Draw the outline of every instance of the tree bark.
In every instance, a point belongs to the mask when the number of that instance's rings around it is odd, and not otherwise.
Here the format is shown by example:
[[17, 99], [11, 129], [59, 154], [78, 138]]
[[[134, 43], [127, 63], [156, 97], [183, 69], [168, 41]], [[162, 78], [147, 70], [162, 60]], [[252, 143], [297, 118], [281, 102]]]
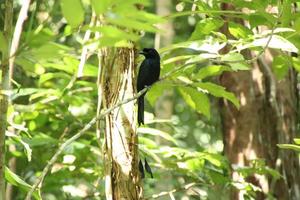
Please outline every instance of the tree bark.
[[[129, 199], [136, 200], [142, 198], [142, 189], [140, 185], [140, 179], [138, 169], [138, 141], [136, 129], [136, 116], [134, 102], [132, 101], [111, 112], [105, 119], [105, 150], [104, 154], [105, 159], [106, 179], [106, 199], [111, 200], [125, 200]], [[134, 49], [126, 48], [120, 48], [116, 49], [107, 49], [103, 51], [102, 62], [101, 82], [103, 107], [104, 109], [110, 107], [118, 102], [133, 96], [135, 92], [135, 54]]]
[[0, 200], [5, 200], [5, 189], [6, 191], [5, 184], [5, 134], [7, 126], [7, 112], [9, 100], [10, 84], [10, 70], [9, 66], [10, 66], [9, 62], [10, 42], [12, 34], [13, 5], [13, 1], [7, 0], [5, 2], [5, 13], [3, 34], [6, 40], [6, 45], [5, 43], [6, 49], [2, 52], [1, 73], [2, 71], [0, 94]]
[[[277, 180], [270, 176], [256, 174], [246, 179], [263, 190], [261, 193], [257, 193], [256, 199], [265, 199], [267, 194], [271, 194], [277, 199], [284, 200], [289, 199], [293, 200], [300, 199], [300, 192], [299, 183], [300, 177], [299, 158], [297, 153], [280, 150], [276, 145], [279, 143], [292, 143], [293, 138], [297, 137], [296, 128], [297, 111], [296, 82], [296, 74], [291, 68], [288, 75], [283, 81], [277, 81], [271, 69], [273, 58], [277, 52], [268, 49], [264, 52], [264, 56], [252, 63], [252, 67], [250, 71], [246, 71], [231, 73], [226, 73], [220, 77], [221, 84], [234, 93], [239, 98], [241, 106], [239, 110], [223, 99], [220, 105], [223, 125], [224, 152], [232, 165], [236, 165], [242, 167], [251, 165], [251, 161], [255, 159], [264, 159], [267, 166], [279, 171], [283, 177]], [[231, 199], [243, 199], [243, 193], [240, 191], [233, 191], [231, 195]], [[249, 51], [243, 52], [245, 58], [250, 59], [255, 57], [254, 53]], [[238, 181], [242, 178], [236, 173], [232, 174], [234, 180]], [[234, 9], [229, 4], [223, 4], [223, 9]], [[223, 26], [223, 33], [230, 37], [226, 26]]]

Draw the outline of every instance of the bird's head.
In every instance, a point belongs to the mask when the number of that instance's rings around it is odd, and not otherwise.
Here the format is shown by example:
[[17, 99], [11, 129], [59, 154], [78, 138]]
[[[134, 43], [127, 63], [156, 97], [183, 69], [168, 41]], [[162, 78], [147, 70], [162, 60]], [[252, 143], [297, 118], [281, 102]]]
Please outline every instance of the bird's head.
[[144, 48], [142, 52], [139, 53], [143, 55], [147, 58], [156, 58], [160, 59], [159, 53], [153, 48]]

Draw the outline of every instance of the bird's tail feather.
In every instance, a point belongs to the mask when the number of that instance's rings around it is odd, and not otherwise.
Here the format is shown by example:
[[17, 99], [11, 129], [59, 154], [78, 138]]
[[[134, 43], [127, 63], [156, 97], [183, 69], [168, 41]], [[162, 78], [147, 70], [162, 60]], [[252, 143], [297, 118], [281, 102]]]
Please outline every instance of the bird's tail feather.
[[138, 100], [138, 123], [139, 125], [144, 124], [144, 96], [146, 95], [143, 95], [139, 97]]

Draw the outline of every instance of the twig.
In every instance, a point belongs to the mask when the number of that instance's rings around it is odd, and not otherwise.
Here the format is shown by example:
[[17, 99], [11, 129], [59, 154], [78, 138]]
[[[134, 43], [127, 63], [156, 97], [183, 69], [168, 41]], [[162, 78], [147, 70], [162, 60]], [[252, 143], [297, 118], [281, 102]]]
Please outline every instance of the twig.
[[[77, 75], [74, 75], [71, 79], [68, 84], [64, 89], [62, 93], [63, 94], [65, 94], [67, 90], [70, 90], [74, 85], [77, 79], [83, 76], [83, 72], [84, 66], [86, 62], [87, 57], [88, 49], [87, 45], [85, 44], [90, 38], [91, 33], [90, 29], [88, 29], [85, 34], [83, 40], [83, 46], [80, 58], [80, 62], [78, 66], [78, 68]], [[96, 17], [95, 13], [93, 13], [89, 26], [89, 27], [93, 27], [94, 26], [96, 21]]]
[[[88, 29], [85, 34], [83, 40], [83, 45], [82, 52], [79, 65], [78, 66], [77, 78], [82, 77], [83, 75], [83, 71], [86, 60], [87, 59], [88, 47], [85, 43], [90, 39], [91, 31], [92, 30]], [[89, 23], [89, 27], [93, 27], [96, 21], [96, 15], [93, 11], [93, 13], [90, 24]]]
[[187, 190], [198, 185], [204, 185], [201, 183], [192, 182], [192, 183], [187, 184], [182, 187], [168, 191], [165, 191], [158, 194], [154, 194], [150, 196], [145, 198], [146, 200], [151, 199], [157, 199], [164, 196], [169, 195], [176, 192], [180, 191]]
[[23, 0], [23, 2], [18, 19], [16, 25], [15, 30], [13, 36], [10, 53], [10, 57], [11, 57], [9, 64], [10, 74], [10, 79], [12, 78], [13, 70], [13, 68], [15, 57], [14, 55], [16, 54], [19, 44], [21, 33], [22, 33], [23, 25], [27, 18], [27, 15], [30, 3], [30, 0]]

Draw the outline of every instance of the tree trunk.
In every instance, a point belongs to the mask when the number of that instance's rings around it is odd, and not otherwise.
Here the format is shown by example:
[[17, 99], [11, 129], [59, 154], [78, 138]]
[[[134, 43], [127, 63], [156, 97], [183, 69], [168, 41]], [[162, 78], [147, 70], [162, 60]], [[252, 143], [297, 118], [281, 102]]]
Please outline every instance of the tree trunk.
[[7, 112], [9, 100], [10, 84], [9, 56], [10, 46], [10, 42], [12, 34], [13, 5], [13, 1], [7, 0], [5, 2], [5, 13], [3, 35], [6, 40], [6, 44], [3, 45], [7, 47], [2, 51], [1, 72], [2, 72], [0, 92], [0, 200], [5, 200], [5, 192], [6, 188], [5, 187], [5, 134], [7, 126]]
[[[231, 164], [239, 166], [250, 166], [252, 160], [264, 158], [267, 166], [279, 171], [283, 177], [277, 180], [270, 176], [254, 174], [246, 180], [261, 188], [263, 192], [257, 194], [256, 199], [266, 199], [268, 193], [272, 195], [277, 199], [284, 200], [290, 199], [293, 200], [300, 199], [300, 193], [299, 182], [300, 178], [299, 157], [293, 152], [284, 151], [279, 149], [275, 144], [282, 143], [291, 143], [296, 136], [296, 121], [297, 117], [296, 108], [297, 101], [296, 94], [296, 76], [294, 70], [290, 69], [288, 76], [283, 81], [277, 81], [271, 69], [271, 66], [275, 52], [267, 49], [262, 57], [253, 62], [251, 70], [231, 73], [226, 73], [220, 77], [221, 84], [234, 93], [239, 98], [241, 106], [239, 110], [224, 100], [220, 105], [222, 115], [224, 146], [224, 151]], [[232, 191], [232, 199], [244, 199], [242, 191]], [[248, 60], [255, 57], [254, 52], [246, 51], [244, 55]], [[238, 181], [242, 178], [237, 173], [233, 173], [233, 179]], [[233, 9], [230, 5], [224, 4], [222, 9]], [[223, 32], [230, 37], [226, 26], [223, 26]]]
[[[155, 115], [160, 119], [171, 119], [173, 111], [173, 99], [174, 91], [172, 90], [165, 90], [161, 96], [161, 97], [157, 99], [157, 101], [155, 105]], [[165, 31], [162, 33], [156, 33], [155, 38], [155, 48], [158, 49], [161, 47], [165, 47], [172, 44], [174, 33], [173, 23], [170, 19], [167, 22], [163, 24], [159, 24], [159, 29]], [[171, 10], [172, 2], [171, 0], [156, 0], [156, 9], [157, 15], [162, 16], [166, 16], [170, 14], [171, 14]], [[170, 127], [163, 124], [157, 124], [157, 128], [166, 131], [164, 132], [169, 132], [171, 131]], [[160, 142], [160, 137], [157, 137], [155, 141]]]
[[[142, 198], [142, 189], [140, 185], [140, 179], [138, 169], [138, 141], [136, 129], [136, 116], [134, 102], [132, 101], [120, 107], [109, 114], [105, 120], [105, 150], [104, 154], [105, 159], [106, 179], [106, 200], [126, 200], [130, 199], [135, 200]], [[102, 62], [101, 82], [103, 107], [104, 109], [110, 107], [118, 102], [133, 96], [135, 92], [135, 56], [134, 49], [124, 48], [120, 48], [116, 49], [107, 49], [103, 51]]]

